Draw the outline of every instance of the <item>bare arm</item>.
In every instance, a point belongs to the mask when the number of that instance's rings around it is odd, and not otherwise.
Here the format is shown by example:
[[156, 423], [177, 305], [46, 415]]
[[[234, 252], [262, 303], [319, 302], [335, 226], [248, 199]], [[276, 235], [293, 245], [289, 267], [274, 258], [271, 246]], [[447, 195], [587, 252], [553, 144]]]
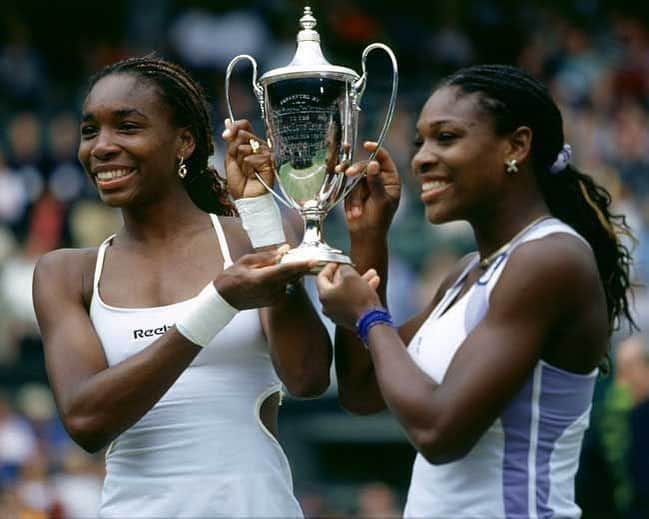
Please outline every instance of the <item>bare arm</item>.
[[[388, 230], [399, 202], [400, 194], [400, 185], [396, 167], [388, 153], [384, 149], [377, 152], [376, 161], [368, 165], [366, 178], [360, 181], [345, 201], [345, 215], [350, 234], [351, 250], [351, 257], [358, 272], [363, 273], [370, 269], [374, 269], [380, 279], [378, 290], [381, 304], [386, 306], [386, 291], [388, 280]], [[354, 332], [339, 326], [336, 329], [335, 345], [336, 355], [335, 365], [338, 383], [339, 400], [342, 407], [355, 414], [372, 414], [385, 409], [385, 403], [377, 383], [371, 358]], [[353, 176], [361, 172], [362, 164], [355, 164], [348, 169], [346, 173]], [[368, 143], [365, 147], [370, 153], [377, 148], [374, 143]]]
[[42, 257], [36, 266], [33, 286], [34, 304], [44, 345], [47, 371], [60, 414], [67, 431], [78, 444], [88, 451], [99, 450], [139, 420], [163, 395], [201, 350], [173, 329], [139, 353], [109, 369], [101, 346], [83, 302], [82, 282], [84, 267], [83, 254], [77, 251], [56, 251]]
[[299, 397], [314, 397], [324, 393], [329, 386], [329, 376], [332, 357], [331, 342], [327, 331], [316, 312], [301, 283], [297, 282], [290, 295], [285, 295], [273, 306], [262, 309], [262, 320], [269, 342], [272, 359], [277, 373], [291, 395]]
[[[376, 413], [384, 410], [386, 406], [377, 382], [371, 357], [354, 331], [337, 325], [335, 335], [336, 360], [335, 365], [338, 384], [338, 395], [341, 406], [348, 411], [355, 414], [364, 415]], [[382, 305], [387, 307], [387, 299], [386, 288], [388, 277], [387, 273], [388, 267], [387, 236], [375, 236], [362, 241], [358, 238], [352, 241], [351, 257], [359, 272], [366, 272], [369, 268], [374, 268], [381, 281], [377, 291]]]
[[[263, 328], [269, 341], [273, 364], [279, 376], [289, 393], [294, 396], [307, 398], [319, 396], [326, 391], [330, 383], [330, 368], [333, 355], [330, 337], [305, 290], [301, 280], [294, 283], [278, 300], [274, 305], [260, 309]], [[292, 230], [285, 226], [285, 233], [293, 247], [297, 241]]]
[[[432, 463], [444, 463], [460, 458], [468, 452], [524, 384], [548, 343], [564, 340], [563, 349], [580, 348], [575, 344], [586, 344], [587, 348], [579, 356], [582, 365], [570, 364], [570, 351], [557, 359], [563, 368], [569, 367], [585, 373], [593, 369], [606, 347], [606, 312], [594, 261], [585, 250], [577, 250], [582, 244], [555, 242], [552, 257], [544, 253], [548, 247], [539, 243], [527, 244], [517, 249], [492, 294], [488, 313], [459, 348], [447, 371], [442, 384], [437, 384], [412, 361], [395, 329], [381, 325], [372, 327], [369, 334], [370, 350], [377, 380], [386, 403], [399, 420], [414, 446]], [[337, 279], [319, 280], [319, 287], [334, 320], [349, 327], [365, 304], [368, 293], [353, 272], [346, 272]], [[359, 296], [352, 301], [339, 295], [351, 291]], [[435, 338], [430, 337], [424, 347], [433, 347]]]

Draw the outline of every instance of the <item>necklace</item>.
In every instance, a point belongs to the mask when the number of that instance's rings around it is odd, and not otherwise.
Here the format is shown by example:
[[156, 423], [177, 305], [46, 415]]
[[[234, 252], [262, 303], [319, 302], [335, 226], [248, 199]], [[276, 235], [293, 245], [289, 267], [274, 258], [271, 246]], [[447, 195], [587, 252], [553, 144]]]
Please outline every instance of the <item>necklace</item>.
[[485, 258], [479, 260], [479, 264], [480, 268], [485, 269], [499, 256], [509, 248], [510, 248], [513, 243], [530, 229], [535, 226], [542, 221], [553, 217], [548, 215], [544, 215], [535, 219], [527, 225], [508, 241], [494, 252]]

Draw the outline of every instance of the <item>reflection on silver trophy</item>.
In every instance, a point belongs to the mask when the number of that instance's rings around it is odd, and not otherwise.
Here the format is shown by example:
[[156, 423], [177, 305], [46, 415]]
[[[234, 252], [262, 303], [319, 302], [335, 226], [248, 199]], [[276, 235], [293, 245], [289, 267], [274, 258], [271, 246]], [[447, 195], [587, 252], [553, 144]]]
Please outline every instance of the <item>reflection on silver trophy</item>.
[[[391, 60], [393, 71], [392, 90], [384, 124], [377, 140], [380, 148], [384, 140], [395, 109], [398, 79], [396, 58], [390, 48], [377, 42], [366, 47], [362, 54], [362, 77], [351, 69], [330, 64], [321, 53], [319, 33], [315, 31], [316, 21], [309, 7], [305, 7], [297, 40], [298, 44], [295, 56], [287, 66], [270, 70], [257, 81], [257, 61], [249, 55], [239, 55], [231, 61], [226, 71], [225, 82], [226, 102], [231, 120], [235, 120], [229, 94], [230, 76], [235, 65], [242, 60], [250, 60], [253, 68], [252, 86], [259, 103], [266, 130], [267, 141], [272, 153], [276, 181], [282, 196], [278, 194], [257, 175], [266, 188], [284, 204], [299, 211], [305, 223], [305, 230], [302, 243], [284, 256], [282, 262], [318, 259], [320, 267], [328, 262], [351, 263], [348, 256], [326, 244], [322, 237], [322, 223], [328, 212], [347, 195], [362, 176], [349, 180], [341, 170], [351, 163], [356, 141], [361, 98], [366, 88], [366, 57], [373, 49], [380, 49], [386, 52]], [[374, 153], [368, 158], [368, 162], [374, 159]]]

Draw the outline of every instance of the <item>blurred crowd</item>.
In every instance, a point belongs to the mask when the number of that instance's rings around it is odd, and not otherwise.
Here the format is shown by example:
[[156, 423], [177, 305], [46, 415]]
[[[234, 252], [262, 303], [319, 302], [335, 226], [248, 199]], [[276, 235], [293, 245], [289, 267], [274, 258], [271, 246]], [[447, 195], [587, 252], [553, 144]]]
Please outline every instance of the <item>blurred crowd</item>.
[[[47, 384], [41, 344], [31, 302], [31, 275], [39, 255], [59, 247], [94, 247], [121, 224], [118, 213], [101, 205], [76, 158], [79, 113], [88, 77], [108, 63], [124, 57], [155, 51], [188, 67], [201, 82], [212, 101], [217, 167], [223, 162], [219, 136], [225, 115], [224, 71], [232, 56], [245, 53], [255, 56], [262, 71], [289, 63], [304, 3], [286, 0], [239, 2], [124, 0], [92, 8], [73, 0], [51, 3], [28, 0], [9, 4], [0, 23], [0, 357], [0, 517], [92, 517], [102, 483], [102, 457], [87, 455], [70, 443], [58, 419]], [[363, 0], [312, 2], [325, 55], [331, 62], [360, 70], [361, 49], [375, 40], [389, 44], [398, 57], [400, 72], [399, 104], [386, 143], [399, 166], [405, 188], [391, 235], [390, 307], [400, 322], [428, 301], [448, 266], [474, 246], [468, 226], [458, 222], [433, 228], [424, 219], [416, 182], [408, 170], [417, 111], [437, 79], [461, 66], [482, 62], [514, 63], [523, 67], [547, 83], [562, 108], [567, 139], [573, 150], [573, 164], [593, 176], [612, 193], [613, 213], [624, 214], [635, 235], [624, 242], [634, 252], [635, 316], [643, 331], [649, 324], [649, 294], [644, 287], [649, 279], [649, 9], [634, 3], [581, 0], [562, 2], [478, 0], [398, 3]], [[649, 391], [634, 389], [634, 379], [623, 374], [622, 343], [631, 335], [624, 322], [612, 341], [612, 375], [598, 383], [591, 431], [587, 437], [578, 489], [596, 485], [610, 494], [606, 516], [581, 492], [586, 517], [629, 517], [640, 498], [647, 507], [649, 455], [638, 439], [643, 433], [649, 442], [648, 418], [629, 418], [649, 400]], [[333, 491], [333, 480], [295, 482], [307, 516], [388, 517], [400, 514], [404, 490], [379, 481], [355, 482], [352, 494]], [[360, 139], [372, 139], [380, 131], [390, 90], [391, 74], [388, 62], [377, 55], [368, 62], [368, 89], [362, 104]], [[250, 71], [244, 66], [234, 74], [230, 95], [236, 116], [250, 118], [258, 130], [263, 129], [250, 83]], [[329, 216], [324, 230], [328, 240], [345, 248], [344, 220], [337, 208]], [[637, 362], [649, 367], [649, 353], [641, 348]]]

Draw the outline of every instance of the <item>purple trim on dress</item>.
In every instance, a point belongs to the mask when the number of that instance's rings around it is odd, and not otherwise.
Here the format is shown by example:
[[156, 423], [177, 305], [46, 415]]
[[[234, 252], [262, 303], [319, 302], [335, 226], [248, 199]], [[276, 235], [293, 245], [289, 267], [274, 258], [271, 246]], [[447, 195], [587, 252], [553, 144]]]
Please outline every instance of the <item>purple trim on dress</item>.
[[488, 292], [485, 286], [481, 285], [475, 285], [469, 296], [466, 307], [464, 317], [464, 323], [466, 335], [468, 336], [487, 313], [489, 307]]
[[[535, 469], [536, 511], [539, 519], [553, 517], [554, 511], [548, 507], [550, 490], [550, 461], [557, 443], [568, 427], [575, 423], [588, 409], [591, 403], [596, 377], [592, 375], [580, 375], [561, 370], [541, 361], [541, 378], [539, 400], [539, 418]], [[530, 517], [528, 496], [530, 475], [528, 463], [532, 425], [532, 395], [535, 369], [524, 387], [507, 407], [501, 416], [505, 438], [503, 466], [503, 491], [504, 507], [507, 519], [521, 519]], [[579, 453], [576, 451], [574, 463], [576, 468]]]
[[531, 428], [531, 403], [533, 384], [533, 377], [530, 377], [526, 384], [519, 393], [506, 408], [500, 417], [504, 432], [503, 478], [502, 484], [505, 514], [507, 519], [521, 519], [529, 517], [528, 488], [529, 475], [528, 466], [528, 459], [530, 446]]
[[[569, 426], [573, 425], [588, 409], [591, 404], [596, 377], [587, 375], [578, 375], [560, 370], [544, 362], [542, 369], [539, 421], [538, 445], [536, 463], [537, 512], [539, 519], [553, 516], [553, 510], [548, 507], [550, 488], [550, 460], [559, 439]], [[575, 454], [575, 469], [579, 453]]]

